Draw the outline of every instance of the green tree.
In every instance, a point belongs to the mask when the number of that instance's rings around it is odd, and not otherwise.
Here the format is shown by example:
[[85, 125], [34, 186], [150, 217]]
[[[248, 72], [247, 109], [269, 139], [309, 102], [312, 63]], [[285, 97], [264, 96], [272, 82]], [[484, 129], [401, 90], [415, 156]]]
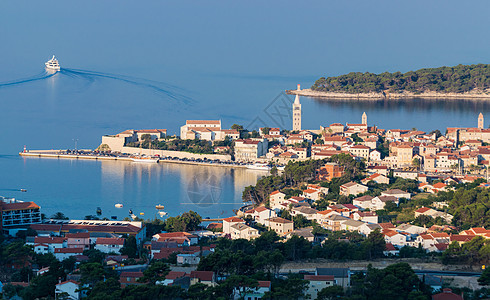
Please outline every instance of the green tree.
[[52, 219], [65, 220], [69, 220], [69, 218], [65, 216], [62, 212], [57, 212], [50, 217]]
[[344, 296], [344, 291], [342, 287], [338, 285], [335, 285], [324, 288], [318, 292], [318, 296], [317, 299], [320, 300], [331, 300], [339, 298], [343, 296]]
[[485, 286], [490, 285], [490, 269], [485, 268], [482, 273], [478, 280], [479, 285]]
[[143, 282], [148, 282], [152, 284], [154, 284], [158, 281], [163, 281], [170, 270], [170, 268], [167, 264], [160, 261], [156, 261], [151, 264], [148, 267], [143, 273], [144, 276], [139, 279], [138, 281]]
[[121, 250], [121, 254], [124, 255], [128, 255], [128, 257], [133, 258], [137, 258], [138, 256], [138, 249], [136, 239], [136, 238], [132, 235], [125, 239], [123, 248]]

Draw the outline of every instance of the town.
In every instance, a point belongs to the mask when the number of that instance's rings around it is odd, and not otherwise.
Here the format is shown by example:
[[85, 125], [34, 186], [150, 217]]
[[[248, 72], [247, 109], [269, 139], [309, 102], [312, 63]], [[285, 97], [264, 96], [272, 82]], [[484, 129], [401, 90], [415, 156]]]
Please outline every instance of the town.
[[[111, 220], [90, 216], [84, 220], [69, 220], [60, 212], [50, 217], [43, 216], [39, 204], [3, 197], [0, 203], [1, 232], [0, 289], [5, 297], [73, 299], [110, 297], [117, 294], [117, 298], [208, 299], [394, 299], [392, 295], [400, 295], [401, 299], [441, 299], [449, 295], [455, 299], [480, 299], [490, 293], [484, 286], [490, 284], [490, 271], [484, 267], [490, 258], [490, 235], [487, 200], [490, 195], [487, 182], [490, 157], [490, 129], [485, 129], [483, 114], [478, 115], [476, 128], [447, 128], [444, 136], [438, 129], [428, 133], [415, 129], [383, 129], [368, 125], [367, 113], [362, 114], [360, 124], [333, 123], [317, 130], [303, 130], [300, 99], [296, 96], [292, 109], [292, 130], [264, 127], [252, 132], [235, 123], [230, 129], [222, 129], [220, 120], [187, 120], [180, 130], [180, 136], [169, 136], [166, 129], [142, 130], [127, 130], [115, 135], [104, 136], [94, 155], [108, 154], [115, 158], [128, 157], [166, 159], [189, 162], [264, 168], [269, 171], [253, 186], [246, 187], [243, 193], [244, 206], [233, 215], [219, 221], [207, 221], [191, 210], [164, 220]], [[371, 298], [364, 292], [367, 285], [378, 298]], [[376, 279], [391, 275], [391, 284]], [[22, 154], [40, 154], [25, 150]]]

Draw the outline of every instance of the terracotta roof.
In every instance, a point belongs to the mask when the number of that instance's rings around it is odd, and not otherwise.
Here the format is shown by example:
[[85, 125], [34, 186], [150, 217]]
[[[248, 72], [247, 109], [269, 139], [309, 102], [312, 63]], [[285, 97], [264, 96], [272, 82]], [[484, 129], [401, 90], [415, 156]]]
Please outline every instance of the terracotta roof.
[[304, 280], [313, 281], [334, 281], [334, 275], [304, 275]]
[[129, 277], [138, 278], [143, 277], [143, 272], [122, 272], [120, 275], [120, 277]]
[[40, 208], [36, 203], [32, 202], [28, 202], [10, 203], [4, 203], [0, 202], [0, 206], [1, 206], [3, 211], [20, 210], [34, 209], [38, 209]]
[[388, 243], [386, 243], [385, 247], [385, 251], [396, 251], [396, 248], [392, 245], [394, 244]]
[[43, 237], [37, 236], [34, 238], [34, 242], [36, 243], [49, 244], [62, 244], [65, 240], [66, 242], [66, 238], [60, 237]]
[[274, 218], [270, 218], [269, 221], [272, 222], [286, 224], [292, 223], [294, 222], [280, 217], [276, 217]]
[[389, 237], [395, 236], [395, 235], [399, 234], [399, 232], [391, 230], [383, 230], [383, 234]]
[[174, 271], [170, 271], [165, 278], [165, 279], [169, 279], [170, 280], [180, 278], [185, 276], [187, 274], [184, 272]]
[[88, 232], [81, 232], [79, 233], [68, 233], [64, 236], [67, 238], [90, 238], [90, 233]]
[[450, 237], [450, 241], [467, 242], [473, 239], [477, 235], [451, 235]]
[[379, 226], [384, 229], [395, 228], [395, 226], [391, 223], [378, 223]]
[[236, 217], [231, 217], [223, 219], [223, 222], [244, 222], [244, 220]]
[[418, 209], [414, 212], [419, 213], [424, 213], [432, 209], [427, 207], [423, 207]]
[[277, 190], [275, 191], [274, 191], [269, 195], [273, 195], [281, 193], [283, 193]]
[[83, 253], [84, 249], [82, 248], [55, 248], [54, 251], [55, 255], [57, 253]]
[[211, 271], [191, 271], [190, 276], [192, 278], [197, 278], [201, 280], [202, 281], [213, 281], [214, 273]]
[[445, 187], [446, 185], [446, 184], [442, 182], [438, 182], [440, 183], [433, 184], [433, 187], [437, 189], [440, 189]]
[[217, 124], [217, 125], [221, 124], [221, 121], [219, 120], [187, 120], [186, 123], [187, 125], [194, 124]]
[[258, 281], [258, 287], [266, 287], [270, 288], [271, 286], [271, 282], [269, 281]]
[[260, 212], [262, 212], [267, 210], [269, 209], [263, 206], [260, 207], [256, 208], [255, 211]]
[[96, 244], [99, 245], [124, 245], [124, 239], [122, 238], [97, 238], [96, 240]]

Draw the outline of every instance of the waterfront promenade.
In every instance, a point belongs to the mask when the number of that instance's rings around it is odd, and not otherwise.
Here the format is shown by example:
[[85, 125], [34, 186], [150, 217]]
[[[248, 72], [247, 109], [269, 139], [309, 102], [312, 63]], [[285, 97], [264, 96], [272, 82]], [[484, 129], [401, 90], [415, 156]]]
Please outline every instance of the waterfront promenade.
[[[132, 161], [129, 155], [121, 154], [118, 155], [114, 154], [106, 154], [94, 151], [90, 149], [86, 149], [73, 151], [69, 150], [56, 150], [29, 150], [19, 153], [20, 156], [27, 157], [52, 158], [65, 159], [84, 159], [91, 160]], [[192, 165], [215, 166], [237, 168], [247, 168], [247, 164], [229, 161], [209, 160], [196, 160], [174, 157], [161, 157], [158, 162], [161, 163], [188, 164]]]

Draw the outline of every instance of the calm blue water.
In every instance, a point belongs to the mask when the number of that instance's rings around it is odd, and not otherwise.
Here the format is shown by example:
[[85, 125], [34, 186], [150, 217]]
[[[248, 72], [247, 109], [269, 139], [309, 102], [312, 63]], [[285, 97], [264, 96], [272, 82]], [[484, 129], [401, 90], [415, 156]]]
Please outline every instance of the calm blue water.
[[[79, 148], [96, 148], [100, 142], [100, 136], [132, 128], [167, 128], [172, 135], [188, 119], [220, 119], [227, 128], [235, 122], [250, 127], [267, 125], [287, 128], [291, 126], [288, 108], [290, 99], [280, 93], [299, 83], [308, 87], [320, 76], [337, 75], [353, 71], [406, 71], [426, 67], [489, 62], [490, 40], [485, 38], [490, 24], [487, 14], [490, 4], [486, 1], [461, 2], [457, 1], [412, 1], [408, 3], [352, 1], [344, 2], [249, 1], [238, 3], [223, 1], [154, 1], [143, 4], [114, 1], [85, 1], [81, 3], [50, 1], [1, 1], [0, 7], [0, 166], [0, 194], [38, 201], [47, 215], [62, 209], [69, 217], [82, 217], [100, 206], [109, 213], [120, 214], [109, 210], [120, 198], [136, 211], [149, 209], [157, 202], [171, 202], [170, 213], [176, 214], [188, 209], [187, 191], [193, 175], [206, 168], [192, 167], [190, 172], [175, 166], [155, 166], [147, 170], [130, 165], [94, 162], [23, 159], [16, 155], [25, 145], [30, 149], [73, 148], [76, 140]], [[303, 98], [303, 127], [315, 129], [334, 122], [359, 122], [363, 111], [367, 111], [369, 123], [388, 128], [444, 129], [448, 126], [473, 126], [480, 111], [490, 120], [490, 103], [468, 101], [413, 101], [391, 102], [322, 101]], [[238, 202], [242, 187], [255, 181], [253, 176], [238, 180], [234, 171], [220, 174], [218, 203]], [[53, 53], [59, 58], [63, 70], [53, 75], [45, 73], [43, 64]], [[197, 207], [204, 215], [216, 216], [237, 207], [239, 203], [216, 205], [214, 209]], [[10, 189], [27, 187], [30, 192], [18, 194]]]

